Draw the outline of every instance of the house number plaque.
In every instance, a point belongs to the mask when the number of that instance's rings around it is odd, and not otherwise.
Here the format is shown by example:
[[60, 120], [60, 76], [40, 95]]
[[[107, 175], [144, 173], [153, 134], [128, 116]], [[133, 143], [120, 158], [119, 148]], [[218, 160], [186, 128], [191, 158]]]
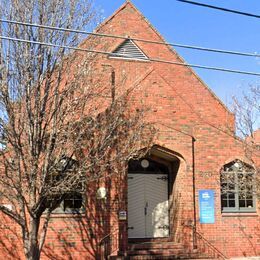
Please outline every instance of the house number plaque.
[[127, 212], [125, 211], [119, 211], [119, 220], [126, 220], [127, 218]]

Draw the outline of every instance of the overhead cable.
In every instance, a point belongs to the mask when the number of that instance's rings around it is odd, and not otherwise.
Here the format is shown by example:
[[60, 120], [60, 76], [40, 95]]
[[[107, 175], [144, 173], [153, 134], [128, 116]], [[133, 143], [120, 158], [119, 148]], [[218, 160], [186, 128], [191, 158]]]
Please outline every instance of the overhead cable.
[[258, 18], [259, 20], [260, 16], [260, 15], [253, 14], [245, 12], [229, 9], [216, 6], [206, 4], [192, 1], [186, 0], [177, 0], [177, 1], [190, 4], [195, 5], [196, 5], [209, 8], [223, 11], [237, 14], [251, 17]]
[[[238, 70], [230, 69], [220, 67], [204, 66], [206, 65], [191, 64], [166, 60], [155, 58], [149, 58], [149, 60], [145, 58], [140, 58], [137, 60], [143, 61], [152, 61], [162, 63], [171, 64], [175, 65], [202, 69], [218, 71], [233, 73], [240, 74], [255, 76], [260, 76], [260, 73], [255, 72]], [[113, 57], [117, 56], [121, 58], [122, 58], [122, 54], [117, 54], [110, 52], [98, 50], [89, 49], [64, 45], [35, 41], [27, 40], [23, 39], [4, 36], [0, 35], [0, 39], [18, 42], [36, 44], [49, 47], [56, 47], [61, 48], [78, 51], [108, 55], [113, 55]], [[130, 55], [124, 55], [123, 59], [124, 58], [132, 58], [132, 56]]]
[[252, 57], [255, 57], [260, 58], [260, 54], [256, 53], [258, 52], [253, 53], [228, 50], [212, 48], [203, 47], [192, 45], [188, 45], [176, 43], [172, 43], [161, 41], [156, 41], [139, 38], [134, 37], [130, 37], [118, 35], [107, 34], [101, 33], [89, 32], [82, 30], [64, 28], [44, 25], [32, 23], [23, 22], [5, 19], [0, 19], [0, 22], [13, 24], [20, 25], [29, 26], [33, 27], [59, 31], [76, 33], [101, 37], [113, 38], [118, 39], [125, 39], [125, 40], [129, 39], [140, 42], [147, 43], [163, 45], [182, 48], [198, 50], [199, 51], [203, 51], [219, 53], [233, 55]]
[[[58, 45], [59, 44], [46, 43], [42, 42], [30, 41], [22, 39], [13, 38], [0, 35], [0, 39], [19, 42], [37, 44], [44, 46], [51, 47], [57, 47], [74, 50], [77, 51], [83, 51], [93, 53], [109, 55], [118, 56], [114, 53], [87, 49], [75, 47]], [[233, 70], [222, 68], [218, 68], [191, 64], [181, 63], [171, 61], [167, 61], [158, 59], [149, 59], [148, 61], [153, 61], [170, 64], [181, 66], [190, 67], [192, 67], [204, 69], [221, 71], [233, 73], [243, 74], [256, 76], [260, 76], [260, 73], [244, 71], [237, 70]], [[228, 135], [238, 140], [240, 140], [238, 138], [219, 128], [203, 120], [202, 122], [203, 122]], [[193, 107], [189, 105], [193, 112], [194, 111]], [[148, 59], [139, 59], [142, 60], [147, 62], [147, 60]], [[201, 116], [198, 117], [202, 120]], [[122, 58], [121, 55], [118, 57]], [[200, 115], [199, 112], [198, 115]]]

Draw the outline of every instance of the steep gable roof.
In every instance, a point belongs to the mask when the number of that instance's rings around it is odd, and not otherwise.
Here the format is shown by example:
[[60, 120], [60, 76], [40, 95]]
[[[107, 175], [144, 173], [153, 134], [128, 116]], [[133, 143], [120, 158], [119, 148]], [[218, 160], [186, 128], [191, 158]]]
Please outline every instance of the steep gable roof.
[[[109, 17], [102, 23], [96, 28], [95, 32], [99, 32], [102, 31], [103, 27], [108, 24], [125, 9], [127, 8], [131, 8], [137, 15], [138, 16], [142, 18], [150, 28], [157, 36], [162, 43], [166, 43], [166, 42], [163, 37], [155, 28], [149, 21], [135, 6], [130, 0], [126, 0], [126, 2], [120, 7]], [[234, 115], [233, 114], [227, 107], [218, 97], [208, 86], [197, 74], [191, 67], [187, 66], [186, 67], [197, 79], [207, 90], [211, 95], [226, 111], [232, 115]], [[171, 53], [175, 55], [176, 59], [185, 64], [185, 60], [177, 53], [173, 47], [167, 44], [165, 45]], [[122, 36], [126, 36], [130, 38], [131, 40], [131, 35], [119, 35]], [[114, 48], [118, 47], [120, 46], [114, 46], [116, 47]]]

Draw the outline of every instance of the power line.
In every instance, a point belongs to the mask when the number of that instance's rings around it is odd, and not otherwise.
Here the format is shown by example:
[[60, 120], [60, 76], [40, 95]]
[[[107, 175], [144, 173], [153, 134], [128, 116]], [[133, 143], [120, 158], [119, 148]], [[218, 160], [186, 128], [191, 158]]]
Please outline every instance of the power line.
[[[87, 49], [77, 47], [65, 46], [56, 44], [33, 41], [31, 41], [22, 39], [14, 38], [3, 36], [0, 35], [0, 39], [12, 41], [16, 41], [20, 42], [27, 43], [37, 44], [49, 47], [56, 47], [74, 50], [79, 51], [83, 51], [93, 53], [109, 55], [113, 54], [113, 56], [117, 56], [115, 53], [108, 52], [104, 51], [100, 51]], [[200, 68], [204, 69], [222, 71], [226, 72], [244, 74], [249, 75], [260, 76], [260, 73], [250, 72], [241, 71], [222, 68], [218, 68], [205, 66], [189, 64], [175, 62], [162, 60], [158, 59], [149, 59], [148, 61], [153, 61], [170, 64], [181, 66], [190, 67]], [[200, 113], [196, 112], [197, 116], [198, 116], [202, 123], [205, 123], [227, 135], [235, 139], [240, 141], [241, 140], [237, 137], [232, 135], [222, 129], [217, 127], [210, 123], [204, 120], [200, 114]], [[195, 111], [193, 107], [185, 101], [186, 104], [190, 107], [192, 111]], [[184, 100], [182, 96], [178, 93], [176, 92], [177, 95], [183, 100]], [[147, 62], [147, 59], [140, 59], [138, 60], [142, 60]], [[127, 57], [132, 58], [130, 56], [126, 55], [125, 55], [127, 59]], [[122, 55], [117, 55], [120, 57], [122, 58]], [[182, 132], [185, 134], [189, 135], [190, 134]], [[173, 127], [168, 127], [171, 128]]]
[[[83, 51], [93, 53], [109, 55], [113, 54], [113, 56], [118, 56], [114, 53], [87, 49], [76, 47], [66, 46], [55, 44], [42, 42], [32, 41], [21, 39], [8, 37], [0, 35], [0, 39], [15, 41], [26, 43], [38, 44], [49, 47], [56, 47], [74, 50], [79, 51]], [[244, 74], [249, 75], [260, 76], [260, 73], [251, 72], [235, 70], [228, 69], [222, 68], [211, 67], [199, 65], [180, 63], [176, 62], [157, 59], [148, 59], [151, 61], [159, 62], [181, 66], [198, 68], [226, 72]], [[104, 34], [90, 33], [83, 31], [73, 30], [61, 28], [56, 29], [62, 31], [67, 31], [80, 33], [94, 35], [107, 37], [111, 37], [125, 39], [129, 39], [128, 37], [108, 35]], [[241, 141], [239, 138], [221, 129], [206, 121], [204, 121], [200, 113], [196, 113], [202, 123], [205, 123], [227, 135], [237, 140]], [[130, 38], [133, 40], [137, 40], [145, 42], [160, 44], [167, 45], [175, 45], [168, 43], [158, 42], [134, 38]], [[229, 51], [218, 50], [215, 52], [221, 52], [225, 53], [234, 54]], [[49, 28], [46, 26], [35, 25], [36, 27], [40, 27], [48, 29], [52, 29], [56, 27]], [[18, 24], [22, 24], [30, 26], [34, 26], [33, 24], [29, 24], [17, 22]], [[190, 107], [192, 111], [195, 111], [193, 107], [185, 101], [186, 104]], [[244, 56], [256, 56], [260, 56], [255, 54], [247, 54]], [[198, 47], [193, 47], [196, 48], [200, 48], [200, 50], [204, 50], [204, 48]], [[176, 94], [183, 99], [183, 97], [178, 93]], [[141, 59], [139, 60], [147, 61], [147, 59]], [[209, 49], [207, 50], [214, 51], [213, 49]], [[2, 18], [0, 21], [4, 22]], [[186, 48], [193, 48], [190, 46]], [[16, 23], [15, 21], [11, 23]], [[177, 47], [182, 47], [182, 45]], [[244, 55], [240, 53], [239, 55]], [[183, 133], [188, 135], [188, 133]], [[124, 56], [127, 58], [127, 55]], [[178, 130], [174, 128], [174, 130]]]
[[[93, 53], [108, 55], [119, 56], [117, 57], [124, 58], [132, 58], [132, 56], [130, 55], [126, 55], [126, 54], [122, 57], [122, 54], [116, 54], [111, 52], [95, 50], [77, 47], [68, 46], [66, 45], [62, 45], [50, 43], [35, 41], [28, 40], [10, 37], [0, 35], [0, 39], [18, 42], [36, 44], [49, 47], [55, 47], [72, 50]], [[232, 73], [248, 75], [255, 76], [260, 76], [260, 73], [248, 71], [237, 70], [218, 67], [207, 66], [195, 64], [190, 64], [159, 59], [155, 58], [149, 58], [148, 60], [145, 58], [140, 58], [137, 60], [144, 61], [151, 61], [163, 63], [168, 64], [173, 64], [173, 65], [189, 67], [203, 69]]]
[[260, 58], [260, 54], [255, 53], [243, 52], [228, 50], [212, 48], [202, 47], [198, 46], [181, 44], [177, 43], [171, 43], [159, 41], [146, 40], [146, 39], [131, 37], [122, 36], [109, 34], [100, 33], [88, 32], [83, 30], [71, 29], [59, 27], [50, 26], [37, 24], [33, 23], [21, 22], [12, 20], [4, 19], [0, 19], [0, 22], [8, 23], [13, 24], [20, 25], [29, 26], [37, 28], [41, 28], [51, 30], [76, 33], [95, 36], [111, 38], [120, 39], [125, 39], [123, 40], [131, 39], [135, 41], [146, 43], [156, 44], [169, 46], [195, 50], [202, 51], [212, 52], [225, 54], [242, 56], [251, 57], [256, 57]]
[[245, 12], [229, 9], [215, 6], [201, 3], [187, 0], [177, 0], [177, 1], [190, 4], [195, 5], [196, 5], [209, 8], [223, 11], [237, 14], [251, 17], [258, 18], [259, 20], [260, 16], [260, 15], [253, 14]]

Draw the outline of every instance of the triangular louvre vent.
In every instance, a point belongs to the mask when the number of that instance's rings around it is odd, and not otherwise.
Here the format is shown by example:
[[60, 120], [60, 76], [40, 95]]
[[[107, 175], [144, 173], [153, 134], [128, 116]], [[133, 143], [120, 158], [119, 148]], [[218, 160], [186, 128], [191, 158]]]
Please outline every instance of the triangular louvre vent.
[[127, 39], [116, 48], [110, 56], [110, 57], [117, 58], [133, 59], [138, 60], [149, 60], [148, 58], [132, 40], [128, 39]]

